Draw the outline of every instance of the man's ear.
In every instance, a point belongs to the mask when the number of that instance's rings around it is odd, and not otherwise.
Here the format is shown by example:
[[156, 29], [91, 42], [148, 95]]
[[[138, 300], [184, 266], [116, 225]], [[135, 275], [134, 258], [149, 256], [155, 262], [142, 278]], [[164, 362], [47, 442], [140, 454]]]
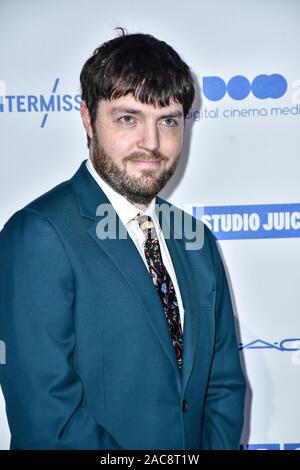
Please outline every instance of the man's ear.
[[84, 127], [88, 136], [89, 136], [91, 140], [93, 137], [93, 132], [91, 124], [90, 116], [89, 111], [85, 102], [86, 101], [81, 101], [80, 106], [80, 113]]

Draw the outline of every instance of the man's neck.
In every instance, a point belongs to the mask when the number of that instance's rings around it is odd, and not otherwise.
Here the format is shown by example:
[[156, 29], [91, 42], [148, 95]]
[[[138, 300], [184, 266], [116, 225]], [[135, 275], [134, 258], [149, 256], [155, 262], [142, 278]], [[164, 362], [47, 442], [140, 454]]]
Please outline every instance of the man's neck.
[[142, 212], [143, 212], [148, 208], [150, 203], [148, 204], [140, 204], [133, 201], [131, 201], [127, 196], [127, 200], [136, 207]]

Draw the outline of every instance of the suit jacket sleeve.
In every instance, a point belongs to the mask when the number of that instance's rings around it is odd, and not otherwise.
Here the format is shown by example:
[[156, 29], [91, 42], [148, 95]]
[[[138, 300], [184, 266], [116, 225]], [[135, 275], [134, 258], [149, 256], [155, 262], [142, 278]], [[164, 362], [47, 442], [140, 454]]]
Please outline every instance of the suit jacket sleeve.
[[215, 328], [215, 345], [208, 386], [204, 416], [202, 440], [203, 449], [238, 449], [243, 423], [244, 400], [246, 384], [241, 368], [234, 324], [234, 318], [228, 285], [222, 261], [217, 248], [216, 243], [211, 234], [209, 236], [213, 255], [217, 282], [216, 287]]
[[6, 404], [7, 415], [14, 445], [21, 449], [122, 449], [114, 439], [103, 427], [96, 423], [89, 411], [88, 406], [83, 406], [84, 391], [81, 380], [74, 369], [72, 363], [75, 344], [73, 306], [75, 295], [72, 268], [61, 238], [51, 222], [38, 212], [27, 208], [16, 213], [9, 221], [0, 234], [0, 337], [6, 344], [6, 364], [0, 366], [0, 380]]

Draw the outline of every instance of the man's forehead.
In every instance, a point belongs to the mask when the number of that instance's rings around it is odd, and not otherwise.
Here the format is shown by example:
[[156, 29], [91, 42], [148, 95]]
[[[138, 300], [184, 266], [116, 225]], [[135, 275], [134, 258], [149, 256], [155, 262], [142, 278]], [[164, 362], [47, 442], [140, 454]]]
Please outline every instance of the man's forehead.
[[152, 104], [144, 103], [138, 100], [132, 95], [125, 95], [125, 96], [110, 100], [101, 100], [99, 103], [99, 108], [105, 109], [106, 111], [114, 113], [128, 111], [140, 111], [145, 113], [150, 112], [157, 114], [179, 113], [183, 113], [183, 107], [181, 103], [179, 103], [172, 99], [171, 98], [168, 106], [161, 106]]

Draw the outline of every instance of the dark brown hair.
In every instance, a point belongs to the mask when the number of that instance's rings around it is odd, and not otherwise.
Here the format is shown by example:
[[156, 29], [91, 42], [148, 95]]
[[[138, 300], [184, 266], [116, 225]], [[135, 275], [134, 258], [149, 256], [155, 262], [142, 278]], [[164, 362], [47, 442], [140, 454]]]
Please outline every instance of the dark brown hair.
[[[102, 100], [113, 100], [131, 93], [138, 101], [161, 107], [169, 105], [172, 99], [183, 105], [184, 116], [186, 116], [192, 104], [195, 94], [192, 76], [189, 68], [174, 49], [165, 42], [157, 39], [150, 34], [126, 34], [123, 28], [120, 28], [123, 34], [118, 37], [104, 43], [96, 49], [91, 57], [87, 60], [82, 69], [80, 76], [82, 98], [85, 102], [89, 111], [92, 126], [95, 122], [98, 102]], [[88, 146], [90, 141], [88, 136]]]

